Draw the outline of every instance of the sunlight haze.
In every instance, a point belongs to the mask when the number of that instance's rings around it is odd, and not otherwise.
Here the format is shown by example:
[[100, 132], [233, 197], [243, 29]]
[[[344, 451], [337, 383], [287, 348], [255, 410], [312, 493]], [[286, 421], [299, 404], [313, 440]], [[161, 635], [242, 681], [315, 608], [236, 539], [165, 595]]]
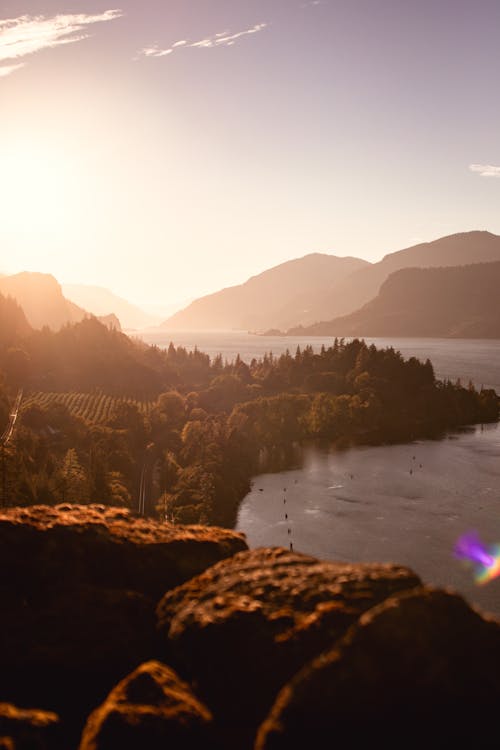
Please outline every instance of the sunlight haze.
[[313, 3], [286, 0], [222, 1], [122, 2], [117, 9], [93, 2], [67, 7], [53, 0], [12, 2], [3, 8], [0, 21], [0, 241], [3, 251], [0, 273], [45, 270], [63, 282], [103, 285], [132, 300], [166, 305], [241, 282], [271, 266], [315, 251], [378, 261], [385, 253], [455, 232], [480, 228], [500, 233], [500, 157], [497, 128], [500, 106], [495, 95], [500, 57], [498, 41], [500, 6], [497, 2], [419, 2], [325, 0]]

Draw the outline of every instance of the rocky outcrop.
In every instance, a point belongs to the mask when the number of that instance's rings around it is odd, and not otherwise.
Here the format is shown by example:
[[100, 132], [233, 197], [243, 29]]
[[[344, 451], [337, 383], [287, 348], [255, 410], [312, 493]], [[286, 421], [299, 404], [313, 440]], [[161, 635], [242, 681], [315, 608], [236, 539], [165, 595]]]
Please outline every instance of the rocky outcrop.
[[225, 530], [206, 527], [176, 527], [136, 517], [126, 510], [95, 505], [87, 506], [60, 505], [55, 507], [10, 508], [0, 514], [0, 592], [3, 607], [0, 634], [0, 699], [58, 711], [70, 728], [79, 727], [90, 710], [102, 701], [113, 685], [141, 663], [154, 656], [155, 637], [154, 610], [159, 596], [215, 563], [247, 547], [243, 535]]
[[372, 564], [351, 565], [325, 562], [278, 548], [245, 551], [210, 568], [204, 573], [165, 595], [158, 607], [158, 624], [164, 658], [194, 682], [198, 692], [213, 712], [217, 721], [226, 725], [233, 724], [241, 734], [243, 727], [248, 737], [252, 736], [280, 688], [307, 661], [336, 641], [361, 614], [395, 593], [419, 585], [420, 581], [409, 569], [394, 565]]
[[195, 697], [190, 688], [172, 669], [156, 661], [151, 661], [142, 665], [115, 687], [103, 704], [90, 715], [82, 736], [80, 750], [123, 750], [135, 748], [146, 748], [150, 750], [183, 750], [190, 747], [198, 747], [207, 750], [214, 746], [211, 731], [212, 716], [207, 708]]
[[225, 530], [205, 527], [178, 527], [133, 517], [128, 511], [97, 506], [66, 506], [9, 509], [0, 515], [0, 590], [2, 606], [0, 633], [0, 699], [21, 706], [37, 706], [45, 712], [0, 707], [0, 750], [75, 750], [81, 738], [81, 750], [143, 748], [202, 748], [273, 750], [324, 747], [333, 737], [338, 747], [423, 745], [451, 747], [470, 737], [481, 741], [492, 737], [500, 694], [500, 623], [483, 617], [455, 594], [422, 586], [414, 572], [398, 565], [333, 563], [278, 548], [246, 550], [243, 536]]
[[247, 548], [242, 534], [223, 529], [199, 526], [176, 526], [134, 516], [129, 510], [98, 505], [78, 505], [62, 504], [57, 506], [34, 506], [26, 508], [11, 508], [0, 513], [0, 591], [11, 590], [23, 598], [52, 590], [54, 585], [71, 587], [84, 584], [104, 588], [132, 590], [157, 599], [167, 590], [179, 585], [224, 558]]
[[48, 750], [53, 747], [57, 734], [59, 719], [55, 713], [31, 709], [22, 709], [10, 704], [0, 703], [0, 750]]
[[496, 707], [500, 698], [500, 623], [483, 618], [455, 594], [429, 588], [419, 588], [390, 599], [365, 614], [334, 647], [314, 660], [283, 688], [258, 735], [256, 750], [291, 750], [322, 746], [323, 738], [334, 737], [337, 743], [349, 742], [351, 747], [362, 747], [364, 742], [385, 747], [418, 746], [446, 747], [461, 746], [467, 738], [479, 742], [492, 738], [497, 731]]

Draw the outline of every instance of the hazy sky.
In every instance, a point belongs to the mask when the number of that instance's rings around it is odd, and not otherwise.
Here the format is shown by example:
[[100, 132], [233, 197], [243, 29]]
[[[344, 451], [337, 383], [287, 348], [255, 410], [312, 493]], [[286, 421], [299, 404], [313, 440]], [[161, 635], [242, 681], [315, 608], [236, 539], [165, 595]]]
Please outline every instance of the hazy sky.
[[14, 0], [0, 5], [0, 271], [36, 270], [52, 272], [61, 281], [101, 284], [136, 301], [176, 302], [230, 285], [279, 262], [314, 251], [378, 260], [384, 253], [461, 230], [486, 229], [500, 234], [500, 0], [149, 0], [124, 1], [115, 6], [95, 1]]

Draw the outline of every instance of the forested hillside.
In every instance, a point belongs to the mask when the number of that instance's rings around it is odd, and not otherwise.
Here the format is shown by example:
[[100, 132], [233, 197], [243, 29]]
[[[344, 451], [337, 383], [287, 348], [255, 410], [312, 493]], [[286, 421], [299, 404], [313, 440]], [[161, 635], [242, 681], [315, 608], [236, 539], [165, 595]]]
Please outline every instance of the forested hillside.
[[357, 336], [397, 336], [480, 338], [500, 338], [500, 305], [498, 291], [500, 284], [500, 262], [446, 268], [406, 269], [393, 273], [382, 286], [378, 296], [355, 313], [306, 328], [291, 329], [290, 334]]
[[498, 400], [495, 392], [436, 381], [431, 362], [406, 361], [392, 349], [378, 350], [359, 340], [335, 342], [315, 355], [311, 347], [274, 358], [271, 354], [247, 364], [238, 357], [231, 363], [170, 345], [166, 351], [140, 344], [90, 318], [58, 332], [30, 330], [14, 302], [0, 301], [7, 313], [1, 320], [0, 367], [5, 374], [0, 390], [0, 417], [4, 425], [18, 388], [24, 388], [22, 407], [13, 437], [6, 446], [1, 501], [7, 504], [57, 503], [61, 500], [123, 505], [181, 522], [233, 524], [238, 504], [248, 489], [251, 476], [266, 462], [286, 464], [295, 444], [306, 439], [340, 440], [346, 443], [403, 440], [468, 423], [498, 418]]

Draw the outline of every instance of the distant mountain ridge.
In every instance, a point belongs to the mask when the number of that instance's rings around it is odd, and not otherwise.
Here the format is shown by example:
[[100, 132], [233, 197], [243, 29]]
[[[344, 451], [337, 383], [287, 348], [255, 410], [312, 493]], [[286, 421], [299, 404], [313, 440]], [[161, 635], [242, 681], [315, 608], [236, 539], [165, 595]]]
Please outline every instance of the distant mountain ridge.
[[383, 282], [395, 271], [405, 268], [417, 267], [422, 268], [455, 266], [489, 262], [500, 261], [500, 237], [486, 231], [472, 231], [446, 236], [433, 241], [419, 244], [388, 254], [379, 262], [358, 270], [338, 285], [330, 302], [330, 315], [321, 315], [322, 300], [318, 298], [318, 304], [308, 319], [297, 321], [303, 324], [327, 320], [356, 311], [377, 295]]
[[9, 296], [15, 299], [23, 310], [29, 323], [33, 328], [38, 329], [47, 326], [53, 330], [57, 330], [67, 323], [80, 322], [85, 316], [87, 312], [64, 297], [60, 285], [52, 275], [35, 272], [22, 272], [17, 274], [0, 278], [0, 292], [5, 296]]
[[124, 329], [139, 329], [157, 325], [160, 321], [160, 317], [149, 314], [127, 300], [115, 294], [104, 287], [78, 284], [63, 284], [62, 289], [65, 297], [86, 310], [97, 316], [105, 316], [115, 313]]
[[306, 310], [313, 304], [318, 293], [331, 293], [339, 282], [368, 263], [360, 259], [349, 257], [342, 258], [326, 254], [314, 253], [281, 264], [252, 277], [243, 283], [200, 298], [162, 323], [161, 328], [182, 330], [225, 329], [256, 330], [271, 326], [285, 327], [297, 319], [297, 310]]
[[472, 231], [447, 236], [388, 254], [380, 261], [374, 264], [355, 258], [341, 258], [331, 255], [315, 253], [279, 265], [251, 278], [246, 282], [198, 299], [165, 321], [160, 327], [173, 330], [234, 329], [261, 331], [268, 329], [291, 330], [299, 325], [307, 326], [351, 313], [360, 308], [377, 295], [383, 282], [396, 270], [413, 267], [446, 267], [500, 261], [500, 237], [486, 231]]
[[[9, 276], [0, 276], [0, 293], [15, 300], [22, 310], [30, 326], [35, 329], [40, 329], [46, 326], [55, 331], [61, 329], [64, 325], [79, 322], [92, 314], [64, 297], [61, 286], [57, 280], [51, 275], [37, 272], [22, 272]], [[95, 316], [107, 326], [121, 331], [120, 320], [113, 314], [102, 316]]]
[[373, 337], [413, 337], [500, 338], [500, 261], [489, 263], [480, 263], [451, 267], [402, 269], [393, 273], [383, 284], [377, 297], [352, 314], [307, 327], [298, 327], [288, 331], [288, 335], [303, 335]]

